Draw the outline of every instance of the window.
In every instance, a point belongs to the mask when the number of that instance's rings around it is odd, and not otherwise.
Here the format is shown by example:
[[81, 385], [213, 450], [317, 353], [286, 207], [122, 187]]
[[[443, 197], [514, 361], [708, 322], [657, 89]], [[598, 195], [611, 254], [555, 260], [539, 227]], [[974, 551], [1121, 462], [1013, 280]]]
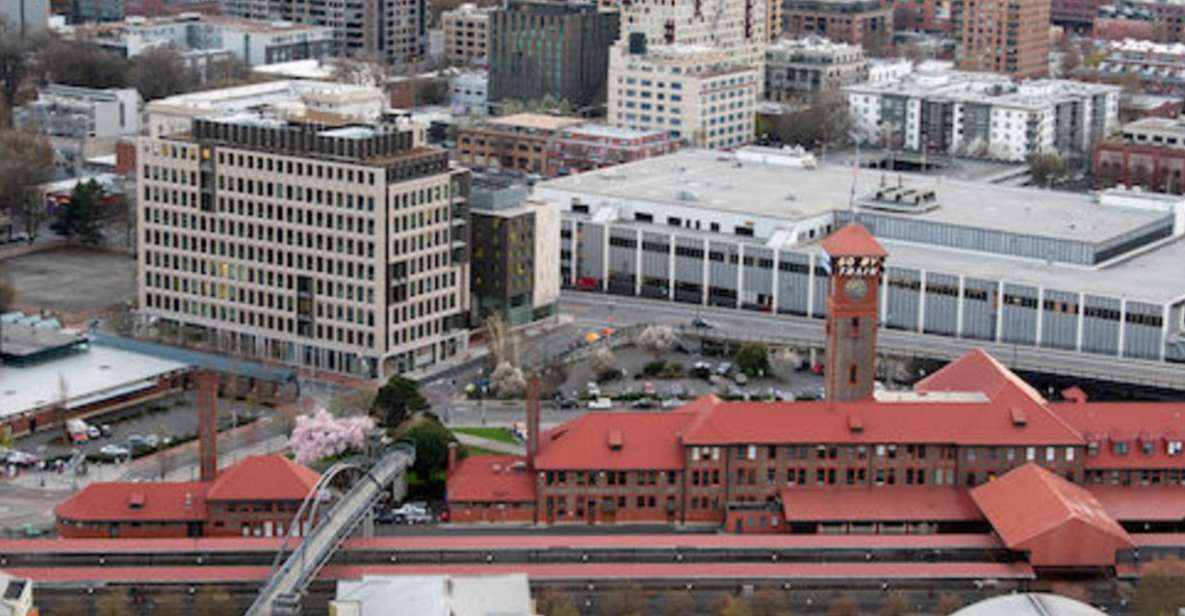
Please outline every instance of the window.
[[1053, 462], [1056, 457], [1056, 449], [1053, 447], [1047, 447], [1046, 454], [1046, 462]]
[[1130, 444], [1125, 441], [1117, 441], [1113, 443], [1113, 453], [1116, 455], [1125, 455], [1129, 452]]
[[1026, 461], [1035, 461], [1035, 447], [1026, 447]]
[[1175, 456], [1180, 454], [1182, 450], [1182, 441], [1168, 441], [1166, 448], [1167, 453], [1171, 456]]

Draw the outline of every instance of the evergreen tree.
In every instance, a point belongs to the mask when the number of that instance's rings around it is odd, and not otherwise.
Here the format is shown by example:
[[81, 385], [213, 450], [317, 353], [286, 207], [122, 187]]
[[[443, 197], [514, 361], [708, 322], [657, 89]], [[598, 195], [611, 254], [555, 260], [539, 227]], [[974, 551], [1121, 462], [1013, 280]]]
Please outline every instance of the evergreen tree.
[[101, 207], [102, 188], [93, 180], [76, 184], [69, 201], [60, 213], [56, 226], [58, 231], [68, 237], [75, 238], [87, 244], [98, 245], [102, 240], [102, 231], [99, 225]]

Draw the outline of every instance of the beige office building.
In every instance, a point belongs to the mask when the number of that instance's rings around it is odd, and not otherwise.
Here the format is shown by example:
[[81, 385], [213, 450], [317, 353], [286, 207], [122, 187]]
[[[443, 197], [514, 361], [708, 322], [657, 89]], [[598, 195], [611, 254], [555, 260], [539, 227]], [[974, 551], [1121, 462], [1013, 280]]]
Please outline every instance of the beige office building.
[[139, 303], [144, 313], [166, 329], [179, 329], [224, 353], [373, 378], [413, 370], [466, 352], [465, 316], [468, 311], [467, 171], [451, 168], [445, 152], [424, 145], [423, 127], [390, 119], [370, 124], [285, 120], [245, 113], [231, 117], [194, 119], [192, 133], [141, 140], [139, 155]]
[[452, 10], [441, 13], [444, 54], [449, 63], [455, 65], [467, 65], [483, 61], [487, 58], [490, 27], [490, 15], [497, 7], [479, 7], [471, 3], [466, 3]]
[[642, 130], [661, 130], [697, 146], [711, 148], [727, 148], [743, 145], [753, 141], [756, 103], [762, 79], [760, 68], [737, 62], [734, 53], [717, 47], [684, 45], [654, 46], [642, 53], [631, 53], [628, 43], [620, 42], [611, 49], [608, 103], [608, 121], [611, 125]]

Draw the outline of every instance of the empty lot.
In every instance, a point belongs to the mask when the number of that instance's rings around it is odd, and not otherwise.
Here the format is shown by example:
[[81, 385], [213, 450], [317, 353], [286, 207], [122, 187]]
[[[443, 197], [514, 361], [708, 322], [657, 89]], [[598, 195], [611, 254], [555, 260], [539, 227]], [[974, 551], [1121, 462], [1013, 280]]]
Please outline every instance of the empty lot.
[[61, 313], [96, 310], [133, 299], [136, 291], [136, 262], [133, 256], [82, 248], [68, 247], [2, 260], [0, 265], [7, 273], [16, 291], [15, 303], [20, 307], [41, 309]]

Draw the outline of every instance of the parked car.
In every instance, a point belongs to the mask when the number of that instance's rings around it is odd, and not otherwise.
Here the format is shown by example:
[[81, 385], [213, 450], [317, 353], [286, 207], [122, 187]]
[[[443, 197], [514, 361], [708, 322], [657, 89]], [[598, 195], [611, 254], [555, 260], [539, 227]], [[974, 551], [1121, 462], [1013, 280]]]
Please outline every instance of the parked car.
[[158, 436], [154, 434], [149, 434], [144, 437], [144, 441], [147, 446], [154, 449], [160, 446], [160, 440]]
[[555, 404], [556, 408], [563, 409], [573, 409], [578, 408], [578, 403], [576, 399], [572, 398], [564, 398], [560, 397], [556, 399]]
[[40, 458], [36, 455], [16, 450], [8, 450], [4, 457], [4, 462], [18, 467], [31, 467], [40, 462]]
[[733, 378], [737, 385], [745, 386], [748, 382], [748, 378], [746, 374], [742, 372], [738, 372]]
[[660, 407], [664, 410], [670, 410], [675, 409], [681, 407], [684, 403], [681, 399], [675, 398], [670, 398], [662, 401]]
[[598, 398], [588, 403], [588, 408], [591, 410], [607, 410], [612, 409], [613, 405], [612, 400], [607, 397], [598, 397]]
[[713, 329], [714, 325], [701, 317], [696, 317], [691, 320], [691, 325], [696, 328], [701, 329]]
[[112, 427], [108, 424], [102, 424], [98, 427], [102, 437], [110, 437], [112, 434]]
[[588, 396], [593, 398], [597, 398], [601, 397], [601, 391], [598, 384], [593, 382], [587, 383], [587, 392]]
[[88, 425], [86, 429], [88, 439], [93, 440], [100, 438], [102, 435], [101, 431], [98, 426]]
[[128, 448], [113, 444], [106, 444], [100, 448], [99, 453], [101, 458], [116, 462], [129, 459], [131, 456], [131, 452]]
[[712, 366], [710, 362], [702, 361], [698, 361], [693, 364], [691, 371], [692, 376], [700, 378], [708, 378], [712, 373]]
[[729, 362], [725, 361], [717, 365], [715, 369], [715, 373], [720, 376], [727, 376], [731, 373], [733, 369], [733, 365]]
[[424, 524], [431, 523], [434, 519], [432, 514], [425, 504], [417, 503], [406, 503], [401, 506], [390, 511], [393, 522], [399, 524]]
[[655, 408], [656, 405], [653, 399], [647, 398], [641, 398], [634, 401], [631, 406], [636, 409], [650, 409]]

